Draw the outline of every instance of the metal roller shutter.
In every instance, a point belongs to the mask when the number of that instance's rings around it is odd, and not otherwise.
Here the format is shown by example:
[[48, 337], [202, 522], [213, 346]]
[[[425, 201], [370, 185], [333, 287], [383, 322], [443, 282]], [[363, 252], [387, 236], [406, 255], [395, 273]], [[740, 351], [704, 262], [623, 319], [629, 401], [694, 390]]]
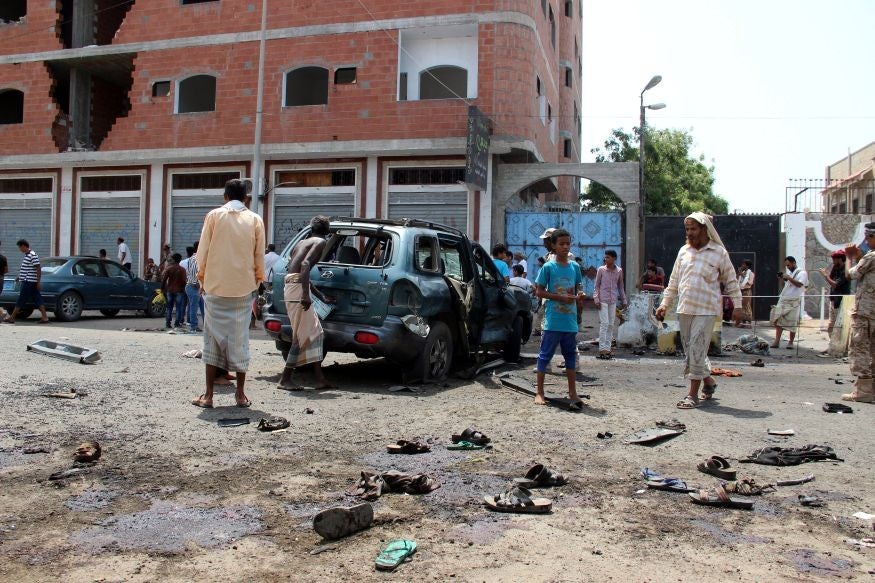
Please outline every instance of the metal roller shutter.
[[140, 216], [141, 196], [94, 197], [94, 199], [83, 195], [78, 249], [80, 254], [97, 256], [100, 248], [107, 250], [108, 259], [117, 260], [117, 237], [123, 237], [131, 252], [132, 258], [132, 271], [136, 274], [140, 273], [143, 262], [139, 247], [140, 235]]
[[9, 275], [17, 276], [19, 270], [21, 255], [15, 246], [15, 242], [20, 239], [26, 239], [32, 248], [42, 258], [52, 255], [51, 240], [51, 227], [52, 223], [51, 208], [52, 203], [50, 198], [36, 198], [31, 195], [16, 200], [0, 199], [0, 240], [5, 244], [2, 249], [7, 258], [9, 265]]
[[173, 251], [178, 252], [185, 258], [185, 248], [199, 240], [202, 230], [205, 216], [212, 210], [225, 204], [220, 190], [218, 193], [210, 194], [184, 195], [174, 192], [172, 197], [171, 238], [169, 242]]
[[331, 192], [307, 190], [303, 192], [277, 192], [275, 196], [274, 209], [274, 235], [273, 239], [278, 251], [284, 248], [293, 237], [316, 215], [323, 215], [331, 217], [345, 217], [352, 216], [354, 212], [354, 189], [341, 192]]
[[467, 230], [467, 203], [468, 195], [467, 191], [455, 192], [412, 192], [390, 191], [388, 205], [388, 218], [414, 218], [443, 224], [454, 227], [464, 232]]

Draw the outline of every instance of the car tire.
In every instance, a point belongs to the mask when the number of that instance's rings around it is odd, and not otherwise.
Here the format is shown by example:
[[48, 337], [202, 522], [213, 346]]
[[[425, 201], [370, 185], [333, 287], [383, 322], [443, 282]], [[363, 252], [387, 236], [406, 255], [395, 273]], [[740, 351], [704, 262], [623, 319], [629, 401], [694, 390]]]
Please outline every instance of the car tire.
[[155, 318], [164, 316], [166, 309], [166, 303], [154, 303], [150, 301], [144, 311], [146, 316], [151, 318]]
[[70, 322], [78, 320], [81, 316], [83, 308], [83, 299], [78, 293], [71, 291], [64, 292], [56, 301], [55, 316], [57, 320], [65, 322]]
[[118, 309], [103, 309], [99, 312], [106, 317], [110, 318], [115, 316], [121, 311]]
[[424, 382], [441, 381], [446, 379], [452, 367], [453, 351], [453, 340], [449, 328], [441, 321], [430, 322], [430, 331], [422, 351], [414, 361], [411, 372], [411, 376]]
[[521, 350], [523, 331], [523, 320], [521, 316], [516, 316], [513, 322], [511, 331], [504, 346], [502, 355], [505, 362], [515, 363], [519, 362]]

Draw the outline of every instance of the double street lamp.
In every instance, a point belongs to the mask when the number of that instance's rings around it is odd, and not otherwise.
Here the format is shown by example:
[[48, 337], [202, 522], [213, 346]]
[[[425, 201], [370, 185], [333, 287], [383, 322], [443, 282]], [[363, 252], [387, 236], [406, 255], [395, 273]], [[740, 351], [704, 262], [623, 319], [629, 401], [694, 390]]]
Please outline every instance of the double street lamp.
[[643, 100], [644, 93], [654, 87], [661, 82], [662, 78], [660, 75], [656, 75], [649, 81], [640, 94], [640, 114], [639, 137], [639, 208], [640, 225], [643, 231], [644, 221], [644, 211], [646, 199], [645, 194], [645, 180], [644, 175], [645, 153], [646, 129], [646, 120], [645, 113], [647, 109], [656, 110], [662, 109], [667, 106], [663, 103], [650, 104], [645, 106]]

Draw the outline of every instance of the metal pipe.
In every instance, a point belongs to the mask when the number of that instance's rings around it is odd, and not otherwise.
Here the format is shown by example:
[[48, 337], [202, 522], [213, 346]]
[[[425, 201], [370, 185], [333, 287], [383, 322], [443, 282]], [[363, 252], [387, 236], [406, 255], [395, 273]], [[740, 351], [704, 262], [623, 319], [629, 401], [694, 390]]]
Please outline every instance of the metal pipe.
[[252, 211], [261, 215], [260, 208], [261, 200], [265, 193], [264, 184], [261, 167], [262, 163], [263, 106], [266, 38], [268, 0], [262, 0], [261, 27], [260, 31], [258, 77], [257, 82], [257, 94], [255, 138], [252, 167], [253, 187], [255, 194], [252, 199]]

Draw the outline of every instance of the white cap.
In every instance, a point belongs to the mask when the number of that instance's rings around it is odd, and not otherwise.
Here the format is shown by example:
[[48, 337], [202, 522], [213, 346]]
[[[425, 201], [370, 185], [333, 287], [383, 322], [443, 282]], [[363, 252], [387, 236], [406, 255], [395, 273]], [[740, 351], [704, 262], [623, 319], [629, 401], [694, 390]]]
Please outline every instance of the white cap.
[[551, 236], [552, 234], [556, 229], [557, 228], [548, 228], [547, 227], [540, 237], [541, 239], [545, 239]]

